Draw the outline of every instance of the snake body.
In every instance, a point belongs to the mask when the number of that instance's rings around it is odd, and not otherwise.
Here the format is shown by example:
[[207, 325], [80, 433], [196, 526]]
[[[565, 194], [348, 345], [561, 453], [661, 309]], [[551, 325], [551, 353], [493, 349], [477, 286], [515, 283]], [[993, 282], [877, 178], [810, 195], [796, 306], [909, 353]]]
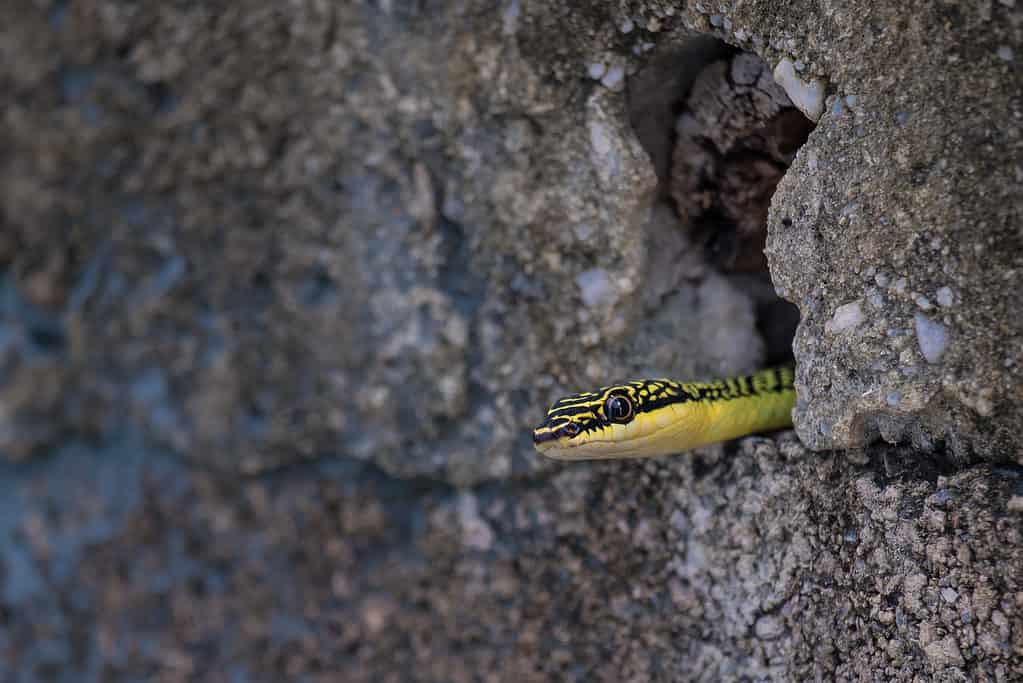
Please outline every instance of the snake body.
[[675, 453], [755, 433], [780, 429], [792, 426], [791, 411], [795, 402], [793, 367], [783, 366], [733, 378], [702, 382], [679, 382], [666, 379], [636, 380], [568, 396], [555, 402], [548, 411], [545, 421], [533, 431], [534, 446], [544, 456], [564, 460], [609, 459], [643, 457]]

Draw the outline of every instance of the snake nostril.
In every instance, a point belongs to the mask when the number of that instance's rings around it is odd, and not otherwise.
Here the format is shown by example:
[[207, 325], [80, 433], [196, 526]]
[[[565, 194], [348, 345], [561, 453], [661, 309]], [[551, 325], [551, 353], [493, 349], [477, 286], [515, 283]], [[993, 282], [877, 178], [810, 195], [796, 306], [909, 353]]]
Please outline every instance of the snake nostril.
[[533, 431], [533, 438], [534, 444], [539, 444], [556, 439], [555, 438], [555, 432], [548, 429], [537, 429]]

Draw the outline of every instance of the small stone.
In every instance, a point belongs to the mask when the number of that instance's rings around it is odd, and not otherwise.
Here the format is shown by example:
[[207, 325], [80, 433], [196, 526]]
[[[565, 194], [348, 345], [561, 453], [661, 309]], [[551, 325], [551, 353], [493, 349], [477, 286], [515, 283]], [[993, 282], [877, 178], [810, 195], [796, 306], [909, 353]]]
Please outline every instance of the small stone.
[[759, 618], [755, 624], [755, 632], [758, 638], [765, 640], [772, 640], [778, 638], [782, 633], [784, 629], [783, 623], [776, 617], [770, 615], [766, 615]]
[[943, 307], [951, 307], [954, 303], [954, 296], [952, 291], [948, 286], [937, 289], [936, 298], [938, 304]]
[[585, 222], [575, 224], [572, 229], [574, 235], [578, 241], [585, 242], [592, 238], [597, 231], [596, 226], [591, 223]]
[[925, 359], [931, 363], [937, 362], [944, 353], [948, 339], [948, 333], [945, 326], [926, 317], [921, 314], [916, 314], [914, 318], [917, 337], [921, 352]]
[[612, 298], [614, 292], [608, 272], [600, 267], [580, 272], [575, 279], [580, 291], [580, 296], [585, 306], [594, 307], [607, 304]]
[[711, 25], [717, 28], [722, 26], [723, 20], [722, 15], [718, 14], [714, 14], [709, 17], [709, 21]]
[[923, 310], [932, 310], [933, 306], [929, 299], [925, 296], [921, 295], [916, 295], [915, 300], [916, 304]]
[[885, 287], [889, 284], [890, 280], [887, 274], [880, 272], [874, 276], [876, 284], [881, 287]]
[[942, 589], [941, 594], [942, 598], [948, 603], [953, 604], [958, 597], [958, 593], [953, 589], [949, 587], [945, 587], [947, 588]]
[[936, 668], [940, 668], [948, 666], [964, 666], [964, 660], [954, 636], [948, 635], [941, 639], [932, 642], [924, 646], [924, 652], [931, 664]]
[[902, 398], [901, 392], [896, 391], [886, 394], [886, 403], [890, 406], [894, 407], [900, 405]]
[[907, 288], [908, 283], [905, 277], [899, 278], [893, 283], [893, 288], [897, 294], [901, 294], [905, 292]]
[[998, 48], [996, 55], [1002, 60], [1006, 62], [1013, 61], [1014, 57], [1014, 52], [1011, 46], [1003, 45]]
[[842, 332], [853, 329], [863, 323], [865, 317], [859, 300], [857, 300], [838, 307], [832, 317], [825, 325], [825, 332], [833, 334]]
[[619, 26], [620, 32], [624, 34], [630, 34], [634, 29], [635, 25], [632, 19], [627, 17], [623, 20]]
[[613, 91], [619, 91], [624, 88], [624, 83], [625, 71], [623, 67], [616, 65], [608, 68], [607, 71], [600, 80], [601, 84]]
[[494, 531], [484, 518], [479, 513], [478, 499], [472, 493], [464, 493], [459, 496], [457, 504], [457, 510], [463, 534], [463, 541], [467, 547], [477, 550], [485, 551], [491, 548], [495, 539]]
[[607, 68], [605, 64], [601, 63], [591, 63], [588, 67], [587, 72], [590, 78], [594, 80], [601, 80], [605, 75]]
[[793, 104], [798, 108], [811, 120], [817, 122], [824, 110], [825, 90], [823, 82], [817, 79], [807, 82], [798, 77], [793, 63], [789, 58], [783, 58], [776, 67], [773, 73], [775, 81], [783, 88]]

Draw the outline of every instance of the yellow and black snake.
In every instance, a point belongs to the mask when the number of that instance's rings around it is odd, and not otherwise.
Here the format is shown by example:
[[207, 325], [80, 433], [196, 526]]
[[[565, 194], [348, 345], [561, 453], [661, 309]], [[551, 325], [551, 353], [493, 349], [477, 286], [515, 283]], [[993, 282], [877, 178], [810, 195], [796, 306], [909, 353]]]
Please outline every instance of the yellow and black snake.
[[794, 375], [792, 366], [784, 366], [734, 378], [703, 382], [680, 382], [664, 379], [636, 380], [562, 398], [552, 405], [543, 424], [533, 431], [535, 448], [544, 456], [565, 460], [610, 459], [652, 456], [675, 453], [755, 433], [780, 429], [792, 426], [791, 411], [795, 402]]

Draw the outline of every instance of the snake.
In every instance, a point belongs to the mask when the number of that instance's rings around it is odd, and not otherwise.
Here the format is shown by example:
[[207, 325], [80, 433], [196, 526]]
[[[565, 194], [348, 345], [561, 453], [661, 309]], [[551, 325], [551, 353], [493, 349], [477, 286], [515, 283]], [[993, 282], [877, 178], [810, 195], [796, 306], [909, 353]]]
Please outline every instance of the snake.
[[731, 378], [706, 381], [683, 382], [667, 379], [639, 379], [567, 396], [556, 401], [549, 409], [543, 423], [533, 431], [534, 447], [543, 456], [560, 460], [584, 460], [638, 458], [678, 453], [752, 434], [792, 427], [791, 413], [796, 401], [793, 366], [785, 365]]

